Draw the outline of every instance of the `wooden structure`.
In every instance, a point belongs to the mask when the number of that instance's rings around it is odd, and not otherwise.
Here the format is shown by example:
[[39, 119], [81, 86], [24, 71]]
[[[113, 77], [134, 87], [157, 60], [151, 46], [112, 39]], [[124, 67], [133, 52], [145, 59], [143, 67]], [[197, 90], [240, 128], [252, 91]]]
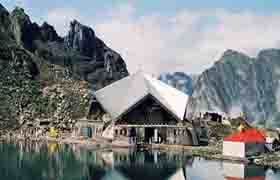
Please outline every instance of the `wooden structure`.
[[95, 120], [82, 119], [78, 120], [75, 126], [74, 131], [73, 131], [75, 136], [80, 136], [88, 138], [96, 137], [97, 136], [101, 136], [103, 130], [104, 124], [104, 122], [100, 120]]
[[102, 107], [104, 111], [110, 114], [112, 120], [110, 125], [106, 127], [106, 128], [102, 135], [113, 140], [121, 140], [129, 145], [129, 144], [144, 143], [162, 143], [173, 144], [198, 145], [197, 137], [192, 125], [185, 120], [185, 115], [188, 99], [187, 95], [168, 85], [142, 72], [137, 72], [137, 73], [116, 82], [96, 92], [95, 93], [95, 97]]

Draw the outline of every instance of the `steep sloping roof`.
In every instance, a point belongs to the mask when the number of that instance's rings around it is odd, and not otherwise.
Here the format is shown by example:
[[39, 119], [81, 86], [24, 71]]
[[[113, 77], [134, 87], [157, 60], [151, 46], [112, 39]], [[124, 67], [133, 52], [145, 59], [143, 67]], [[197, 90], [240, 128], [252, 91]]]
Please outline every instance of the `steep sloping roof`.
[[235, 133], [229, 136], [224, 138], [224, 141], [241, 142], [265, 142], [265, 135], [263, 134], [259, 131], [255, 129], [248, 129], [240, 132]]
[[187, 95], [172, 87], [154, 78], [149, 75], [139, 71], [139, 72], [118, 81], [96, 92], [95, 91], [95, 96], [99, 103], [103, 106], [104, 110], [110, 114], [113, 119], [119, 118], [122, 114], [126, 112], [144, 98], [148, 95], [152, 95], [154, 98], [177, 118], [183, 120], [187, 104], [188, 99], [188, 95]]

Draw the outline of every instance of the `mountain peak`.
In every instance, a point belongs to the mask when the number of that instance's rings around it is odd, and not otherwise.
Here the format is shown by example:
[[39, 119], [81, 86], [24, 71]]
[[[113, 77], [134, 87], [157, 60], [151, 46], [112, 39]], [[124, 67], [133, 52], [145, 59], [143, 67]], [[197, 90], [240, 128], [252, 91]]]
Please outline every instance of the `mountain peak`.
[[248, 56], [238, 51], [230, 49], [229, 49], [227, 50], [223, 53], [222, 58], [225, 57], [230, 56], [234, 56], [239, 55], [246, 56]]
[[2, 9], [6, 10], [6, 9], [0, 2], [0, 11], [4, 10]]
[[70, 29], [66, 38], [66, 43], [68, 47], [73, 49], [88, 57], [92, 57], [94, 53], [94, 49], [96, 48], [96, 40], [95, 33], [92, 28], [89, 27], [82, 24], [76, 20], [74, 18], [74, 20], [70, 22]]
[[71, 21], [70, 24], [70, 30], [68, 31], [81, 31], [79, 30], [85, 31], [92, 34], [95, 34], [94, 30], [90, 27], [79, 22], [79, 21], [75, 19]]
[[8, 29], [9, 23], [10, 25], [9, 13], [5, 7], [0, 3], [0, 32], [2, 33], [7, 31]]
[[76, 25], [77, 24], [81, 25], [81, 24], [77, 19], [73, 19], [70, 23], [72, 25]]
[[176, 72], [172, 73], [165, 73], [161, 74], [159, 78], [158, 79], [162, 81], [171, 86], [172, 86], [188, 95], [192, 95], [193, 89], [193, 85], [192, 78], [183, 72]]
[[49, 25], [45, 20], [41, 26], [42, 27], [51, 27], [53, 26]]
[[7, 9], [0, 3], [0, 19], [1, 17], [0, 22], [1, 24], [1, 20], [2, 22], [4, 18], [10, 15], [9, 14], [9, 13]]
[[230, 62], [228, 61], [232, 62], [239, 61], [247, 60], [251, 60], [251, 58], [245, 54], [238, 51], [232, 50], [233, 49], [229, 49], [225, 51], [221, 57], [217, 62]]
[[260, 51], [258, 55], [258, 58], [261, 59], [266, 59], [266, 57], [270, 58], [272, 57], [279, 58], [280, 56], [280, 51], [279, 49], [275, 49], [271, 48], [272, 49], [265, 49]]
[[52, 42], [57, 41], [62, 41], [62, 40], [61, 36], [60, 38], [56, 31], [54, 27], [46, 22], [45, 22], [41, 25], [40, 30], [43, 42], [44, 41], [48, 41]]
[[16, 6], [12, 12], [11, 14], [15, 16], [28, 17], [28, 16], [25, 12], [23, 8]]
[[14, 23], [19, 23], [19, 25], [24, 26], [30, 26], [28, 25], [32, 24], [30, 19], [28, 15], [25, 12], [23, 8], [17, 7], [11, 12], [11, 16], [10, 14], [12, 21], [16, 22]]

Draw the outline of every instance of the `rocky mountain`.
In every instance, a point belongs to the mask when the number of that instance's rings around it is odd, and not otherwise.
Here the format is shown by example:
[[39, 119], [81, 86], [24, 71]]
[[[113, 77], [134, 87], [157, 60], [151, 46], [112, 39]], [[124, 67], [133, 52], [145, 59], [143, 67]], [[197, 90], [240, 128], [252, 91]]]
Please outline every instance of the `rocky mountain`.
[[248, 120], [257, 124], [275, 127], [280, 125], [280, 54], [280, 49], [267, 49], [261, 51], [256, 58], [252, 58], [242, 53], [231, 50], [226, 51], [218, 61], [209, 69], [208, 69], [199, 76], [197, 81], [190, 101], [188, 107], [188, 116], [192, 116], [196, 113], [203, 111], [214, 111], [224, 113], [232, 117], [237, 116], [242, 112], [245, 114]]
[[10, 15], [11, 23], [11, 29], [17, 44], [50, 62], [50, 63], [60, 65], [67, 68], [74, 77], [89, 82], [93, 89], [99, 89], [111, 83], [128, 75], [128, 71], [124, 62], [120, 55], [105, 45], [105, 43], [97, 37], [95, 36], [95, 32], [91, 28], [81, 24], [75, 20], [71, 22], [69, 32], [67, 36], [63, 38], [59, 37], [54, 28], [50, 24], [45, 23], [41, 26], [31, 22], [29, 17], [25, 14], [24, 10], [20, 8], [16, 8]]
[[52, 26], [45, 22], [41, 26], [31, 21], [28, 15], [20, 8], [15, 8], [12, 12], [8, 12], [0, 3], [0, 107], [0, 130], [3, 129], [27, 126], [36, 126], [40, 120], [47, 120], [56, 126], [70, 129], [77, 119], [88, 116], [90, 112], [92, 98], [92, 92], [105, 86], [128, 75], [126, 64], [119, 54], [111, 49], [101, 40], [96, 36], [93, 29], [81, 24], [75, 20], [71, 22], [68, 35], [65, 37], [60, 37]]
[[193, 81], [191, 77], [186, 74], [182, 72], [176, 72], [174, 73], [164, 73], [160, 75], [159, 79], [167, 84], [172, 85], [170, 86], [174, 87], [188, 95], [192, 95], [193, 89]]

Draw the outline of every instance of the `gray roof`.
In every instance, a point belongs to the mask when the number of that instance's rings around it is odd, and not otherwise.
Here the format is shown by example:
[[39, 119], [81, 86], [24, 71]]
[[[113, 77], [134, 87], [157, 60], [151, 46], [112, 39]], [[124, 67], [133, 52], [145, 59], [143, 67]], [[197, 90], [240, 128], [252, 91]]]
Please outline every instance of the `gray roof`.
[[101, 104], [105, 111], [109, 113], [113, 119], [118, 119], [122, 114], [126, 112], [144, 98], [148, 95], [152, 95], [162, 105], [169, 111], [173, 113], [177, 118], [183, 120], [185, 113], [188, 100], [189, 96], [178, 90], [154, 78], [149, 75], [140, 71], [120, 80], [95, 92], [95, 96], [98, 102]]

